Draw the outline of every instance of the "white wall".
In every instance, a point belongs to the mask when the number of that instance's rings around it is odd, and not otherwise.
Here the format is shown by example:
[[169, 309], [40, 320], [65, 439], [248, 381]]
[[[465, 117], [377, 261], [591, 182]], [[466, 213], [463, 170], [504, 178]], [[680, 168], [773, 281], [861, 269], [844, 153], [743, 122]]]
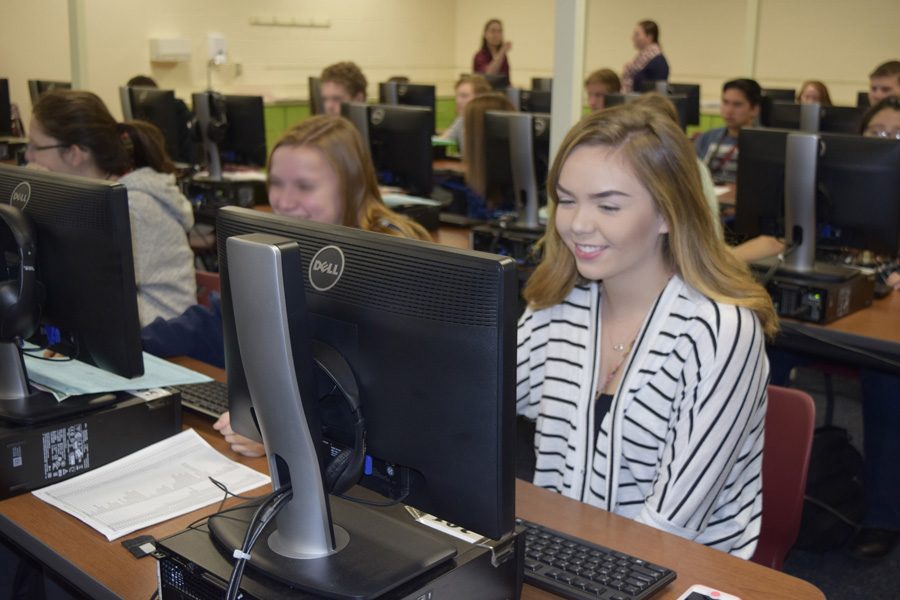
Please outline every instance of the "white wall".
[[[226, 92], [263, 94], [268, 100], [306, 97], [306, 79], [334, 61], [350, 59], [359, 63], [369, 79], [369, 96], [377, 94], [377, 82], [397, 73], [438, 84], [438, 94], [449, 95], [457, 75], [469, 71], [487, 18], [501, 18], [513, 47], [510, 57], [513, 83], [527, 87], [532, 76], [551, 76], [552, 66], [554, 3], [548, 0], [256, 0], [74, 0], [85, 4], [85, 53], [87, 86], [103, 97], [118, 116], [117, 88], [134, 74], [147, 73], [183, 97], [206, 86], [207, 33], [224, 34], [232, 63], [215, 71], [212, 86]], [[662, 44], [672, 67], [672, 80], [701, 83], [705, 100], [716, 100], [722, 81], [735, 76], [755, 76], [764, 86], [797, 86], [807, 77], [825, 80], [838, 103], [854, 103], [856, 91], [867, 88], [867, 75], [876, 64], [900, 56], [900, 38], [895, 33], [900, 20], [900, 2], [894, 0], [681, 0], [588, 0], [585, 71], [607, 66], [618, 71], [634, 54], [629, 37], [636, 21], [649, 17], [660, 23]], [[30, 78], [71, 79], [67, 0], [32, 0], [3, 3], [4, 35], [0, 37], [0, 76], [9, 78], [13, 97], [28, 118], [30, 105], [25, 81]], [[148, 40], [153, 37], [190, 38], [194, 57], [189, 63], [150, 63]], [[250, 17], [330, 20], [330, 28], [265, 27], [249, 25]]]

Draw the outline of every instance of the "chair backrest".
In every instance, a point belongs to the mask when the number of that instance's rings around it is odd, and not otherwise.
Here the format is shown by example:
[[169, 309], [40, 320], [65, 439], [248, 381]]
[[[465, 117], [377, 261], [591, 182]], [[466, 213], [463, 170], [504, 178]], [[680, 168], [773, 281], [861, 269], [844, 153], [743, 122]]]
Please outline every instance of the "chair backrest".
[[752, 561], [781, 571], [786, 555], [796, 541], [800, 526], [815, 424], [815, 406], [813, 400], [807, 392], [770, 385], [768, 389], [768, 404], [765, 422], [765, 437], [763, 459], [763, 506], [761, 530], [756, 550]]
[[220, 293], [220, 277], [219, 273], [196, 270], [197, 303], [207, 307], [209, 306], [209, 294], [212, 292]]

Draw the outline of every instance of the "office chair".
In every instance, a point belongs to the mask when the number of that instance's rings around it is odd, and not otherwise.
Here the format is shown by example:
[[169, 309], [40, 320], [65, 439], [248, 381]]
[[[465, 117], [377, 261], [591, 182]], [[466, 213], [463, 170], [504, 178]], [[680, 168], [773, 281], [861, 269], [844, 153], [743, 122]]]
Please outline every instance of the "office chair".
[[751, 561], [781, 571], [785, 557], [796, 541], [800, 528], [815, 422], [815, 405], [810, 395], [800, 390], [770, 385], [768, 389], [768, 405], [765, 423], [765, 443], [763, 457], [763, 502], [761, 530], [756, 550]]
[[209, 296], [211, 292], [220, 293], [221, 289], [220, 280], [220, 274], [206, 271], [196, 270], [196, 276], [197, 298], [198, 304], [209, 307]]

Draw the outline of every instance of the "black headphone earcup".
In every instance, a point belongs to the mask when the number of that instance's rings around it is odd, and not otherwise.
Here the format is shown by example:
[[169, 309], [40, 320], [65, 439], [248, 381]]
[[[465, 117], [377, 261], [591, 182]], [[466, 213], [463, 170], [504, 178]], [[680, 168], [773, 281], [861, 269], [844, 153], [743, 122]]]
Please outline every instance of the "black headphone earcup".
[[326, 468], [325, 475], [325, 480], [327, 488], [330, 493], [341, 494], [347, 491], [354, 484], [344, 485], [341, 482], [347, 478], [343, 477], [348, 465], [353, 457], [353, 449], [345, 449], [332, 459]]
[[[34, 234], [32, 227], [25, 214], [10, 205], [0, 204], [0, 220], [8, 229], [15, 243], [19, 260], [16, 277], [0, 282], [0, 341], [10, 341], [17, 337], [28, 338], [36, 329], [39, 311], [36, 303], [35, 258]], [[13, 251], [12, 247], [7, 248], [8, 237], [0, 234], [0, 252]]]

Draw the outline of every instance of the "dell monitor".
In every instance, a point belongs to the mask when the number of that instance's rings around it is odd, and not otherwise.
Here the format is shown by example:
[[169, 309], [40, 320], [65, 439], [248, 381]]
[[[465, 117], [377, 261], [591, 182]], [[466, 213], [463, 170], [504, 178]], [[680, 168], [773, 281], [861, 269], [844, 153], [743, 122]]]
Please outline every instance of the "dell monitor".
[[321, 93], [321, 80], [317, 77], [308, 77], [308, 93], [310, 109], [310, 114], [313, 115], [324, 114], [324, 105]]
[[854, 134], [859, 133], [864, 110], [858, 107], [836, 106], [821, 106], [817, 104], [800, 104], [775, 101], [770, 104], [765, 119], [761, 123], [767, 127], [783, 129], [798, 129], [803, 131]]
[[523, 228], [536, 230], [541, 228], [536, 217], [539, 207], [546, 204], [546, 190], [549, 162], [550, 115], [501, 111], [486, 111], [485, 116], [485, 199], [499, 199], [493, 203], [516, 210], [519, 216], [518, 225]]
[[[144, 374], [127, 193], [126, 188], [120, 184], [0, 164], [0, 202], [19, 208], [31, 221], [35, 234], [36, 258], [35, 276], [39, 284], [38, 296], [42, 296], [39, 331], [32, 339], [41, 346], [125, 377], [133, 377]], [[52, 396], [41, 396], [30, 389], [22, 389], [27, 398], [0, 403], [0, 417], [13, 421], [33, 422], [81, 411], [105, 402], [103, 398], [58, 403]], [[5, 353], [3, 360], [7, 362], [14, 353]], [[108, 395], [107, 401], [115, 401], [115, 395]], [[0, 237], [7, 231], [0, 227]]]
[[[893, 140], [867, 138], [856, 135], [820, 133], [815, 182], [816, 243], [821, 247], [870, 250], [880, 255], [894, 257], [900, 247], [900, 144]], [[784, 236], [786, 139], [790, 131], [783, 130], [746, 128], [741, 130], [736, 203], [736, 232], [744, 239], [762, 234]]]
[[549, 114], [551, 112], [552, 98], [552, 94], [550, 90], [519, 90], [519, 110], [523, 112], [536, 113], [545, 113]]
[[684, 125], [700, 125], [700, 84], [674, 83], [662, 80], [656, 81], [645, 81], [642, 85], [642, 92], [656, 92], [670, 96], [685, 96], [686, 100]]
[[379, 83], [379, 103], [384, 104], [395, 105], [418, 106], [430, 109], [434, 115], [436, 112], [436, 89], [434, 85], [391, 82]]
[[256, 168], [264, 168], [267, 160], [267, 151], [265, 131], [264, 106], [262, 96], [239, 95], [225, 95], [225, 105], [227, 126], [224, 139], [220, 146], [220, 151], [222, 162], [227, 165], [235, 165]]
[[12, 118], [11, 103], [9, 89], [9, 84], [7, 79], [0, 79], [0, 136], [13, 136]]
[[787, 88], [762, 88], [761, 91], [762, 96], [770, 99], [774, 101], [787, 102], [793, 102], [797, 99], [796, 90]]
[[433, 111], [421, 107], [355, 103], [344, 103], [341, 114], [355, 124], [370, 149], [379, 184], [399, 187], [409, 194], [422, 197], [429, 197], [432, 189], [432, 155], [431, 138], [434, 125]]
[[124, 120], [141, 120], [151, 123], [159, 129], [163, 136], [167, 153], [174, 160], [180, 162], [190, 162], [190, 156], [183, 156], [179, 146], [181, 127], [178, 121], [178, 114], [174, 91], [164, 90], [148, 87], [119, 87], [120, 98]]
[[71, 89], [71, 83], [69, 82], [45, 80], [28, 80], [28, 84], [30, 96], [33, 106], [37, 101], [42, 94], [55, 89]]
[[552, 91], [552, 86], [553, 78], [531, 77], [531, 91], [546, 91], [548, 92]]
[[[483, 535], [499, 540], [514, 528], [515, 323], [516, 277], [512, 259], [343, 227], [229, 207], [219, 211], [217, 224], [222, 278], [225, 348], [232, 427], [244, 435], [257, 439], [272, 440], [272, 419], [303, 413], [307, 421], [302, 435], [312, 441], [289, 456], [276, 449], [296, 441], [295, 426], [268, 453], [276, 483], [295, 473], [294, 500], [314, 488], [315, 499], [287, 518], [334, 521], [334, 539], [343, 523], [344, 501], [322, 499], [330, 473], [323, 475], [314, 468], [349, 449], [361, 466], [354, 476], [360, 485]], [[269, 258], [295, 244], [298, 254], [289, 261], [264, 267], [252, 266], [235, 248], [249, 233], [276, 237], [278, 249], [264, 252]], [[283, 394], [255, 393], [279, 379], [291, 390]], [[257, 275], [270, 270], [280, 282], [276, 285], [259, 281]], [[276, 315], [279, 322], [269, 335], [266, 315]], [[261, 284], [271, 291], [264, 302], [255, 289]], [[313, 472], [298, 482], [301, 464]], [[324, 529], [325, 545], [332, 543], [329, 522]], [[336, 389], [358, 400], [344, 401]], [[255, 344], [246, 336], [263, 332]], [[212, 529], [229, 527], [225, 519]], [[367, 559], [381, 558], [377, 548]], [[327, 558], [341, 561], [341, 551]], [[296, 380], [291, 371], [308, 375]], [[364, 455], [359, 439], [365, 437]]]

